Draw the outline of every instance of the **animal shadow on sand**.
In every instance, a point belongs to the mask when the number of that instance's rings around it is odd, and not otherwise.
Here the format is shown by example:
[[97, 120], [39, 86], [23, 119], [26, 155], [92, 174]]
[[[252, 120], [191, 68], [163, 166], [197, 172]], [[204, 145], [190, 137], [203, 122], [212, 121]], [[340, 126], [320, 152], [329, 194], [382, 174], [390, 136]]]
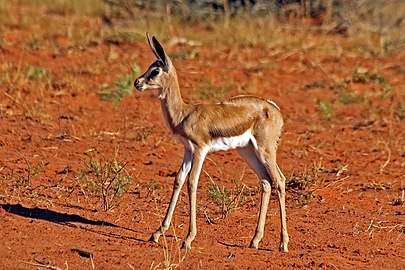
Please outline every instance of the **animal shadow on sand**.
[[[254, 251], [256, 249], [247, 248], [249, 247], [238, 244], [232, 243], [227, 243], [223, 241], [217, 240], [218, 243], [225, 246], [229, 248], [230, 248], [234, 247], [232, 248], [245, 249], [249, 249]], [[256, 250], [263, 251], [273, 252], [274, 250], [267, 248], [259, 248]]]
[[138, 232], [129, 228], [122, 227], [112, 223], [100, 220], [93, 220], [85, 218], [76, 214], [61, 213], [51, 210], [39, 208], [28, 208], [23, 206], [19, 204], [2, 204], [0, 207], [4, 209], [6, 212], [23, 217], [33, 219], [42, 220], [68, 226], [74, 228], [79, 228], [86, 231], [106, 236], [111, 237], [129, 240], [145, 241], [131, 236], [120, 235], [115, 233], [97, 230], [88, 226], [79, 226], [75, 224], [78, 223], [85, 225], [98, 226], [105, 228], [109, 227], [113, 228], [122, 229], [127, 231]]

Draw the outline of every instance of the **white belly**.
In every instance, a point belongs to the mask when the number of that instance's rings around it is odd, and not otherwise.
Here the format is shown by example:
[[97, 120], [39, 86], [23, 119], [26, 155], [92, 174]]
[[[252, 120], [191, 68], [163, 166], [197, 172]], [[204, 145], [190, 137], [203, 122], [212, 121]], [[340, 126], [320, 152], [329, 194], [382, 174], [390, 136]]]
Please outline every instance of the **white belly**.
[[[245, 147], [251, 142], [255, 148], [257, 148], [255, 139], [252, 134], [250, 130], [248, 130], [242, 134], [237, 136], [227, 137], [221, 137], [213, 139], [206, 147], [204, 147], [207, 152], [213, 152], [217, 151], [235, 149]], [[185, 146], [185, 148], [194, 153], [194, 145], [187, 139], [183, 137], [179, 136], [175, 136], [177, 140]]]
[[254, 140], [250, 130], [249, 130], [242, 134], [242, 135], [230, 137], [222, 137], [213, 139], [208, 146], [210, 152], [218, 151], [223, 150], [227, 150], [239, 148], [247, 146], [249, 142]]

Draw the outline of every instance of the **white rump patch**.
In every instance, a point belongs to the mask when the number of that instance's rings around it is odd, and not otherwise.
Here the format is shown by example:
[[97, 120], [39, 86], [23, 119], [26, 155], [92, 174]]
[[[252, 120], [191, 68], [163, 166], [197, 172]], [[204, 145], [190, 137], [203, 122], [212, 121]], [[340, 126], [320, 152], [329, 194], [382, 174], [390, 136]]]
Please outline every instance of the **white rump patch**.
[[274, 101], [270, 100], [267, 100], [267, 102], [268, 102], [278, 109], [280, 112], [280, 108]]
[[208, 145], [210, 153], [211, 152], [223, 150], [227, 150], [239, 148], [247, 146], [251, 140], [255, 145], [255, 140], [251, 132], [251, 130], [247, 130], [246, 132], [240, 135], [231, 137], [221, 137], [213, 139], [209, 145]]

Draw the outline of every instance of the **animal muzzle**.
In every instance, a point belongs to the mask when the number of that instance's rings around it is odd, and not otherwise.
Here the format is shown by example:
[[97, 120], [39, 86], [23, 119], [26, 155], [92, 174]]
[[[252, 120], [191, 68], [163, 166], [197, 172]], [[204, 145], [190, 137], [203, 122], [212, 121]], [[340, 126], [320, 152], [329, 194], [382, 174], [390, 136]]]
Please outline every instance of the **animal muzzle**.
[[145, 79], [141, 77], [139, 78], [137, 78], [134, 83], [134, 87], [139, 91], [143, 91], [144, 89], [144, 81]]

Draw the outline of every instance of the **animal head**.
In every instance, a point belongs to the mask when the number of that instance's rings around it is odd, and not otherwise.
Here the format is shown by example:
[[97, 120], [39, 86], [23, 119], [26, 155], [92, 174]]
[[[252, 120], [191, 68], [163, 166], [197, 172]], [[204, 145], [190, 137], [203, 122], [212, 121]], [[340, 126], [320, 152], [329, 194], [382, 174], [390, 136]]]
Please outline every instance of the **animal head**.
[[144, 74], [137, 78], [134, 83], [134, 86], [137, 90], [142, 91], [152, 89], [158, 89], [162, 90], [174, 69], [171, 59], [167, 55], [161, 45], [155, 37], [150, 38], [148, 33], [146, 33], [147, 38], [149, 46], [151, 50], [154, 54], [156, 56], [157, 60], [150, 65]]

